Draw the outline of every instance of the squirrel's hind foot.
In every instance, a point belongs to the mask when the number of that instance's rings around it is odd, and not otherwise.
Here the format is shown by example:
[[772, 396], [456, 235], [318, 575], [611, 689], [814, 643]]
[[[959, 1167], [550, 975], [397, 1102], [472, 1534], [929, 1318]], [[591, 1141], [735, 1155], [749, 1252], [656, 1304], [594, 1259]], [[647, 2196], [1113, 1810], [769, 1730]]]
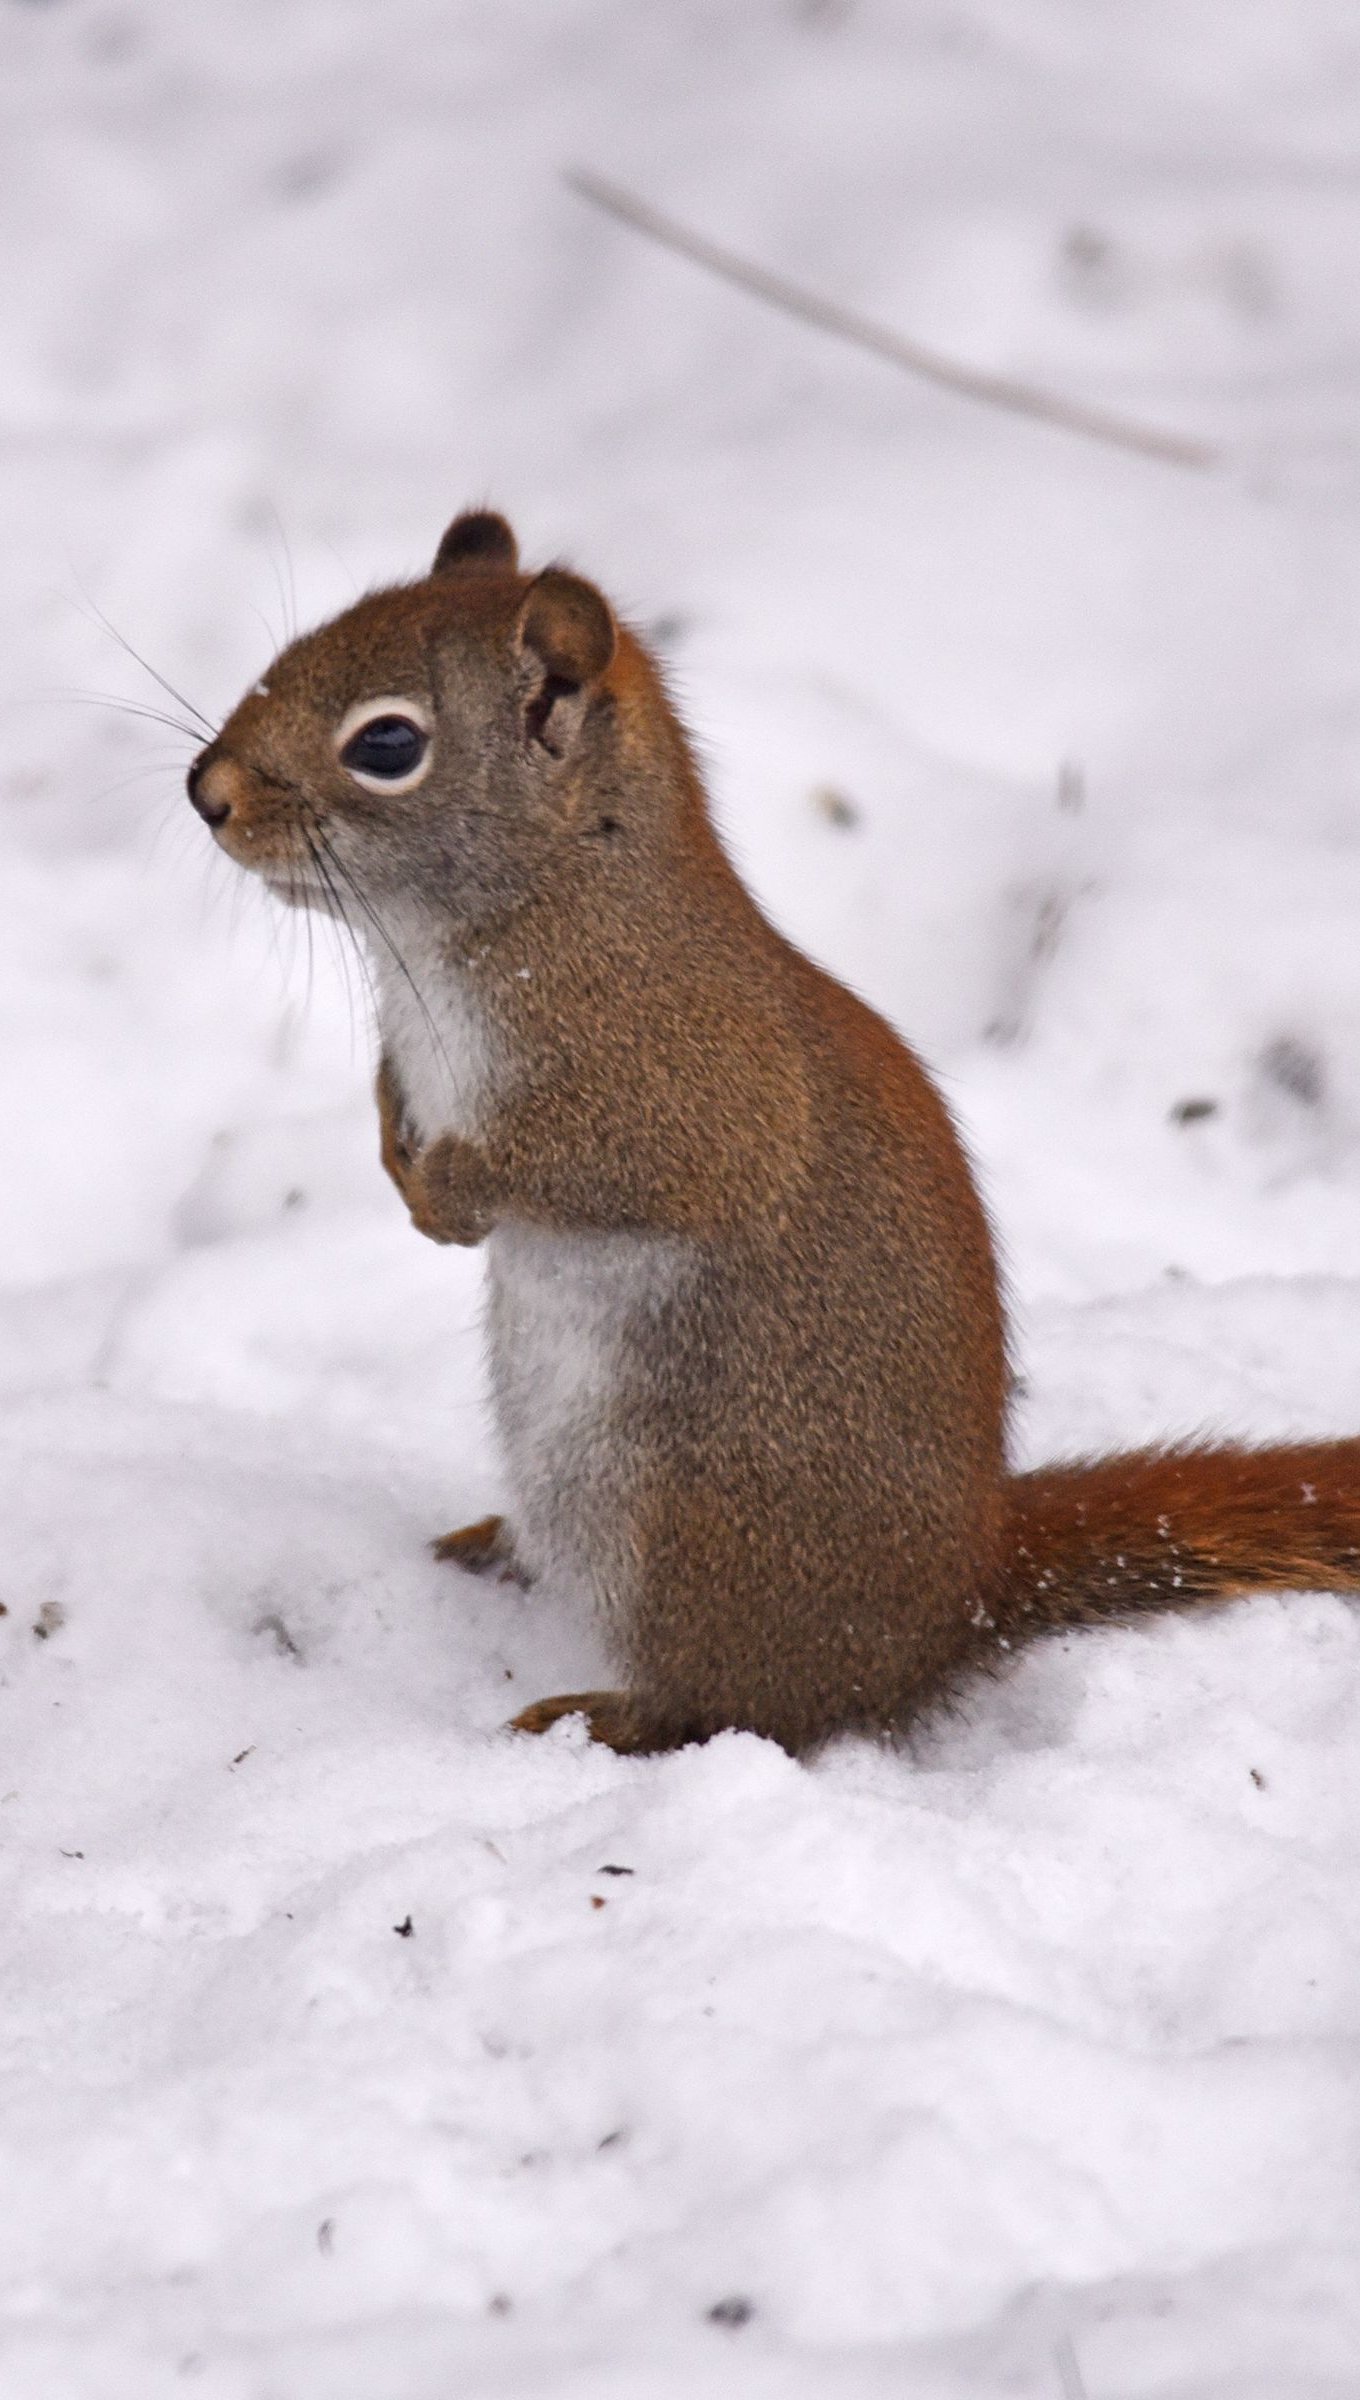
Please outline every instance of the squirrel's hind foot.
[[441, 1561], [454, 1564], [468, 1572], [481, 1575], [495, 1574], [501, 1582], [512, 1582], [527, 1590], [534, 1579], [516, 1558], [511, 1530], [502, 1516], [492, 1515], [436, 1539], [431, 1545], [434, 1556]]
[[677, 1737], [648, 1722], [634, 1697], [625, 1691], [607, 1690], [556, 1695], [527, 1707], [510, 1721], [510, 1730], [533, 1734], [544, 1733], [565, 1716], [580, 1715], [585, 1719], [590, 1739], [620, 1754], [648, 1754], [677, 1746]]

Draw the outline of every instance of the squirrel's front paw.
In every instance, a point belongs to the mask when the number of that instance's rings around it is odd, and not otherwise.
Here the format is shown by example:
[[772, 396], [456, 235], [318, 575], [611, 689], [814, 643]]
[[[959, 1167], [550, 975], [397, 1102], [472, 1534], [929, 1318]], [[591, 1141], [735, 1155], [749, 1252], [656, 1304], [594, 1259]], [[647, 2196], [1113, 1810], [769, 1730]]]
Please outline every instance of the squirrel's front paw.
[[405, 1200], [416, 1153], [416, 1141], [407, 1122], [405, 1103], [396, 1073], [390, 1061], [385, 1057], [380, 1060], [376, 1081], [376, 1095], [379, 1117], [381, 1163]]
[[492, 1176], [483, 1155], [470, 1143], [452, 1134], [440, 1136], [413, 1160], [406, 1172], [403, 1189], [413, 1225], [430, 1239], [439, 1243], [475, 1246], [487, 1237], [498, 1215]]

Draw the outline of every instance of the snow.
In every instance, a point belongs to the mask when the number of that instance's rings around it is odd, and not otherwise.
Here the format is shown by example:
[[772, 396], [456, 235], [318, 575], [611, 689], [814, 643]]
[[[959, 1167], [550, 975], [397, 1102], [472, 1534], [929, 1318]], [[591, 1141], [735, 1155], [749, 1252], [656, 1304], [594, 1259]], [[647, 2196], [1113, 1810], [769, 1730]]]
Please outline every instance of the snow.
[[[667, 652], [737, 856], [779, 917], [922, 1044], [968, 1130], [1011, 1266], [1026, 1459], [1208, 1425], [1264, 1438], [1360, 1427], [1360, 811], [1360, 281], [1355, 272], [1360, 23], [1347, 0], [775, 0], [477, 6], [477, 0], [62, 0], [0, 17], [5, 737], [0, 783], [0, 1431], [6, 1951], [0, 1970], [0, 2378], [7, 2400], [376, 2400], [531, 2394], [1321, 2400], [1360, 2376], [1360, 1625], [1344, 1602], [1308, 1595], [1043, 1646], [897, 1750], [847, 1741], [806, 1766], [745, 1735], [651, 1762], [501, 1731], [513, 1707], [600, 1676], [599, 1637], [565, 1591], [485, 1585], [431, 1561], [424, 1543], [501, 1497], [480, 1366], [481, 1262], [416, 1240], [377, 1167], [364, 978], [324, 928], [286, 920], [214, 856], [179, 787], [191, 741], [71, 694], [161, 702], [99, 615], [213, 717], [262, 671], [286, 620], [317, 621], [373, 580], [419, 571], [456, 508], [489, 498], [512, 513], [527, 554], [592, 571]], [[616, 176], [719, 239], [958, 356], [1223, 445], [1213, 474], [1156, 466], [930, 391], [771, 313], [610, 224], [562, 186], [573, 162]]]

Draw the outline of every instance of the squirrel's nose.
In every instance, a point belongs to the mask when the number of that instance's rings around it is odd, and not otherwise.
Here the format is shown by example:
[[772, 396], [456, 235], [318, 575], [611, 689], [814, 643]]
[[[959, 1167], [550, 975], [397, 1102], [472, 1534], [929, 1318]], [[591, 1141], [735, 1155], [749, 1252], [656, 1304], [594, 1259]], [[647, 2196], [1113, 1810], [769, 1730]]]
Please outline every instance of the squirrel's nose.
[[206, 751], [190, 767], [185, 781], [188, 797], [198, 813], [211, 828], [216, 829], [226, 822], [232, 811], [231, 787], [235, 777], [229, 765]]

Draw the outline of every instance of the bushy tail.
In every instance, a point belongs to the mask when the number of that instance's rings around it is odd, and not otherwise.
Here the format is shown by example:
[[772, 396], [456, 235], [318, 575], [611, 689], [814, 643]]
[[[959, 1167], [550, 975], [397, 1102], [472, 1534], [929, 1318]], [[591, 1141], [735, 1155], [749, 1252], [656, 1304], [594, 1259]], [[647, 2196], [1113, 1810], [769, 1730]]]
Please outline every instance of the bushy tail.
[[1151, 1610], [1180, 1609], [1265, 1589], [1360, 1592], [1360, 1439], [1263, 1449], [1192, 1447], [1144, 1451], [1043, 1469], [1009, 1479], [1010, 1567], [997, 1628], [1011, 1640], [1050, 1627], [1119, 1619]]

